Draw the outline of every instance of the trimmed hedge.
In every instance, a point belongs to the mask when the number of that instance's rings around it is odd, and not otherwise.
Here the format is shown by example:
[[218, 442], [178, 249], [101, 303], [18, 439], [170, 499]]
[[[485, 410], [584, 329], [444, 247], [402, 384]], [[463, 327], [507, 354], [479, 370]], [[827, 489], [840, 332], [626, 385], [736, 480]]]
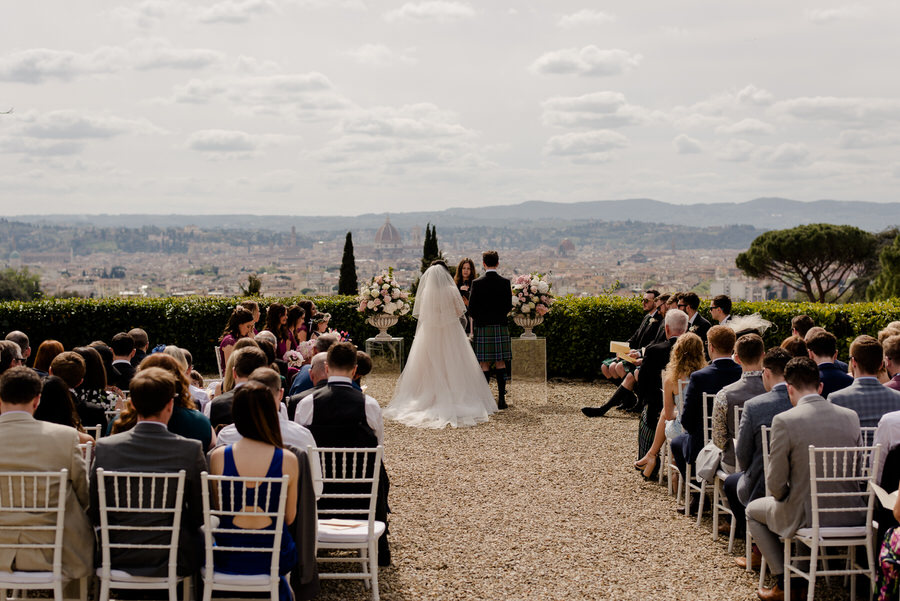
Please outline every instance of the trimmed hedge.
[[[232, 310], [240, 298], [189, 297], [160, 299], [69, 299], [0, 303], [0, 331], [23, 330], [28, 334], [35, 350], [42, 339], [58, 339], [67, 349], [96, 340], [110, 340], [115, 333], [140, 326], [148, 332], [151, 344], [174, 344], [191, 350], [197, 368], [206, 373], [215, 372], [215, 359], [212, 351]], [[598, 374], [600, 361], [608, 356], [609, 341], [628, 339], [643, 317], [639, 297], [567, 297], [559, 298], [543, 324], [535, 328], [535, 333], [547, 338], [548, 372], [551, 377], [595, 378]], [[900, 320], [900, 301], [846, 304], [789, 303], [774, 301], [752, 303], [736, 302], [733, 309], [735, 315], [757, 312], [775, 324], [765, 335], [766, 347], [778, 344], [791, 333], [790, 319], [795, 315], [804, 313], [837, 336], [841, 356], [846, 358], [850, 342], [859, 334], [875, 335], [891, 321]], [[330, 312], [334, 326], [347, 331], [358, 346], [364, 347], [365, 339], [377, 333], [356, 309], [355, 296], [313, 297], [320, 312]], [[406, 338], [407, 353], [415, 333], [416, 320], [409, 315], [401, 317], [390, 333]], [[301, 297], [258, 299], [264, 316], [266, 307], [270, 302], [296, 303]], [[511, 335], [518, 336], [523, 330], [510, 321]], [[701, 313], [710, 318], [706, 301], [701, 307]]]

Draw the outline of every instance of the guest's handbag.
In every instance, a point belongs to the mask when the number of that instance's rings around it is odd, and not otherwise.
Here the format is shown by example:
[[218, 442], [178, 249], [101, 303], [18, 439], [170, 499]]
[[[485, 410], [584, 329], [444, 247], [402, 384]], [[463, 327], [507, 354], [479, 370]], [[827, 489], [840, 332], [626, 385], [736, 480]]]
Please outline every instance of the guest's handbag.
[[723, 452], [710, 440], [701, 450], [695, 462], [697, 480], [713, 481], [721, 460]]

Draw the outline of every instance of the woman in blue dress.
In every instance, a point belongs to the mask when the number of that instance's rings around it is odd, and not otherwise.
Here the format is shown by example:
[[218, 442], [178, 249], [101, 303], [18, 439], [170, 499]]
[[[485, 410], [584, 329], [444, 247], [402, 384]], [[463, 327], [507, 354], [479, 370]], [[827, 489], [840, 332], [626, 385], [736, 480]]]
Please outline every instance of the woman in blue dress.
[[[278, 569], [281, 574], [280, 600], [291, 601], [293, 595], [285, 577], [298, 561], [297, 549], [287, 527], [296, 519], [299, 470], [297, 458], [292, 452], [285, 452], [275, 403], [270, 390], [261, 383], [250, 381], [235, 390], [232, 409], [235, 426], [243, 438], [232, 445], [217, 448], [210, 457], [210, 473], [217, 475], [251, 477], [278, 477], [288, 475], [289, 479]], [[233, 491], [238, 500], [233, 507], [237, 510], [242, 498], [246, 504], [241, 511], [247, 514], [234, 517], [222, 516], [220, 528], [234, 528], [233, 532], [216, 534], [216, 545], [228, 547], [255, 547], [271, 545], [274, 537], [245, 532], [249, 530], [275, 530], [275, 521], [268, 517], [253, 515], [255, 511], [276, 512], [280, 491], [280, 484], [273, 484], [271, 490], [260, 489], [258, 496], [249, 486], [245, 492], [239, 484]], [[214, 553], [215, 571], [237, 574], [269, 574], [271, 557], [265, 553], [224, 551]], [[222, 506], [232, 506], [231, 491], [228, 487], [222, 487]], [[268, 507], [249, 506], [256, 497], [262, 502], [268, 499]]]

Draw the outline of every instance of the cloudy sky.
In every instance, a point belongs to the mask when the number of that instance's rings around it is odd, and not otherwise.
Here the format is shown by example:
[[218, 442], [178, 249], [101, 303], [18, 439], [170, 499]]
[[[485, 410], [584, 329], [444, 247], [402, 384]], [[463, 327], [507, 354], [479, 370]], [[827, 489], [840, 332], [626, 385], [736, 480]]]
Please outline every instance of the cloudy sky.
[[844, 1], [696, 0], [627, 2], [402, 0], [148, 0], [132, 2], [49, 0], [8, 5], [0, 22], [0, 111], [15, 110], [0, 117], [0, 213], [140, 213], [358, 214], [516, 203], [536, 199], [559, 202], [644, 197], [679, 203], [749, 200], [759, 196], [894, 201], [900, 180], [900, 79], [894, 75], [900, 51], [900, 4], [896, 0]]

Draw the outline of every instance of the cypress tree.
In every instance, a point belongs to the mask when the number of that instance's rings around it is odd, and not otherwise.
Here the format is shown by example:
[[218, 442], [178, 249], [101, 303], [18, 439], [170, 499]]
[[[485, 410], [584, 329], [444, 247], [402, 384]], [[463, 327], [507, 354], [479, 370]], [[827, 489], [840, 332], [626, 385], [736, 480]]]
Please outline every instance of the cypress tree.
[[351, 232], [347, 232], [340, 270], [338, 289], [338, 294], [353, 296], [357, 295], [359, 291]]

